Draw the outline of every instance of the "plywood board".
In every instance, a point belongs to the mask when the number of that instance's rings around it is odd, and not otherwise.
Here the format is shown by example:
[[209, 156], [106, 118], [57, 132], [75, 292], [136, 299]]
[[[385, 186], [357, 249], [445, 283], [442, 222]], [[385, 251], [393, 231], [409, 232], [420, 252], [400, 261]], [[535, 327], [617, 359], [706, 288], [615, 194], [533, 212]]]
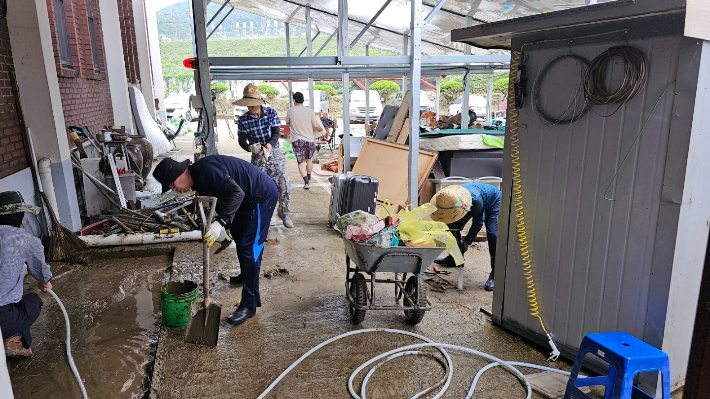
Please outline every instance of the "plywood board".
[[396, 138], [395, 142], [398, 144], [405, 144], [410, 133], [410, 118], [407, 117], [404, 122], [401, 130]]
[[402, 103], [400, 105], [387, 137], [386, 141], [390, 142], [394, 142], [397, 136], [401, 130], [409, 111], [411, 99], [411, 94], [408, 90], [403, 97]]
[[[372, 176], [379, 180], [378, 199], [382, 201], [388, 200], [392, 203], [401, 204], [407, 204], [408, 192], [407, 188], [408, 180], [408, 167], [409, 147], [368, 138], [353, 169], [353, 173]], [[437, 154], [432, 152], [420, 150], [418, 162], [418, 190], [424, 184], [437, 158]]]

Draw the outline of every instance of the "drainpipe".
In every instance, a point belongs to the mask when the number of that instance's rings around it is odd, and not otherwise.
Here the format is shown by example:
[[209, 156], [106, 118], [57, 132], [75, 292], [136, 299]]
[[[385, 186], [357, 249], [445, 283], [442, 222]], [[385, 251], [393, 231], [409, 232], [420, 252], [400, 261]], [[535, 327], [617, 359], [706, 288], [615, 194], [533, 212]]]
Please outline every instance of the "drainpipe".
[[172, 234], [158, 234], [152, 233], [138, 234], [116, 234], [106, 237], [102, 235], [94, 235], [80, 236], [79, 238], [86, 243], [89, 247], [112, 246], [135, 245], [141, 245], [165, 243], [191, 241], [202, 240], [202, 232], [198, 230]]
[[58, 219], [59, 219], [59, 214], [58, 209], [53, 182], [51, 174], [51, 161], [47, 158], [43, 158], [38, 161], [38, 169], [42, 188], [47, 198], [49, 203]]

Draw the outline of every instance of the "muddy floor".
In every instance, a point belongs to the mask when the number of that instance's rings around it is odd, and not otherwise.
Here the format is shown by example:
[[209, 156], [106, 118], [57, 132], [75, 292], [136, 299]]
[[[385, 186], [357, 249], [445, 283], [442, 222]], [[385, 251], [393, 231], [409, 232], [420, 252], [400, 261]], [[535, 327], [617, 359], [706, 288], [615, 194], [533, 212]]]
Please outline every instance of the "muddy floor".
[[[85, 265], [52, 264], [55, 277], [53, 284], [55, 293], [59, 296], [67, 310], [71, 323], [71, 348], [76, 366], [80, 373], [89, 396], [93, 398], [139, 398], [144, 396], [150, 385], [149, 376], [152, 370], [160, 323], [160, 288], [170, 265], [171, 257], [167, 255], [138, 258], [124, 258], [117, 260], [115, 254], [104, 254], [112, 258], [94, 260]], [[40, 294], [44, 302], [42, 313], [32, 328], [34, 354], [30, 359], [8, 362], [15, 399], [46, 398], [81, 398], [81, 392], [67, 362], [64, 317], [58, 305], [49, 294]], [[26, 280], [26, 291], [36, 291], [36, 282], [30, 276]]]
[[[183, 343], [185, 329], [162, 327], [150, 397], [154, 399], [179, 398], [257, 398], [280, 373], [311, 348], [328, 339], [350, 331], [378, 328], [399, 329], [423, 335], [433, 340], [481, 350], [504, 359], [529, 362], [568, 369], [569, 364], [548, 362], [544, 351], [494, 326], [480, 308], [490, 309], [492, 294], [482, 289], [489, 272], [487, 245], [483, 242], [467, 252], [463, 291], [456, 290], [458, 269], [441, 269], [449, 273], [426, 278], [429, 298], [434, 305], [420, 324], [413, 327], [405, 324], [403, 311], [368, 311], [363, 324], [356, 326], [351, 325], [345, 293], [345, 259], [342, 238], [326, 224], [330, 193], [325, 176], [314, 175], [317, 185], [305, 191], [294, 161], [287, 161], [291, 180], [294, 185], [291, 205], [295, 229], [285, 229], [276, 217], [272, 222], [261, 271], [273, 278], [261, 278], [262, 305], [255, 317], [240, 326], [231, 327], [223, 320], [237, 307], [242, 287], [230, 285], [226, 278], [239, 272], [234, 250], [230, 249], [214, 257], [212, 271], [212, 294], [215, 301], [223, 306], [218, 348], [207, 348]], [[384, 332], [369, 332], [345, 338], [326, 346], [304, 361], [282, 380], [267, 397], [274, 398], [349, 398], [347, 382], [351, 372], [373, 356], [400, 346], [422, 342], [412, 337]], [[367, 396], [373, 398], [410, 397], [443, 378], [443, 370], [437, 362], [427, 357], [406, 356], [395, 360], [380, 368], [368, 382]], [[480, 380], [477, 397], [507, 398], [525, 398], [525, 391], [517, 380], [503, 370], [491, 370]], [[475, 373], [489, 362], [470, 355], [464, 355], [451, 351], [454, 365], [454, 381], [444, 397], [458, 398], [465, 397]], [[200, 281], [201, 253], [199, 243], [179, 245], [175, 253], [171, 279]], [[377, 299], [383, 304], [394, 304], [394, 289], [392, 285], [382, 284], [376, 287]], [[220, 151], [245, 156], [236, 146], [236, 141], [220, 136]], [[360, 374], [354, 382], [358, 390], [364, 374]], [[181, 144], [190, 152], [188, 139]]]

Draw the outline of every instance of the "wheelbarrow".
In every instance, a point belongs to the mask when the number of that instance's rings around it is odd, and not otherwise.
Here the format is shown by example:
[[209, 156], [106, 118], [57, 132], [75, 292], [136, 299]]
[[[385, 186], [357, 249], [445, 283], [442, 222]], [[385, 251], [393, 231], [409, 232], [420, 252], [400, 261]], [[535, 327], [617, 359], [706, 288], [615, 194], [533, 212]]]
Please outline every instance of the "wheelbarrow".
[[[363, 244], [343, 238], [346, 252], [346, 295], [348, 299], [351, 318], [353, 324], [359, 324], [364, 320], [367, 310], [399, 310], [404, 311], [406, 323], [415, 325], [422, 321], [425, 312], [432, 308], [421, 280], [421, 275], [443, 251], [445, 247], [398, 247], [382, 248], [368, 244]], [[379, 305], [376, 300], [375, 283], [389, 283], [394, 285], [397, 305]], [[378, 279], [377, 273], [393, 273], [390, 278]], [[356, 267], [350, 267], [353, 262]]]

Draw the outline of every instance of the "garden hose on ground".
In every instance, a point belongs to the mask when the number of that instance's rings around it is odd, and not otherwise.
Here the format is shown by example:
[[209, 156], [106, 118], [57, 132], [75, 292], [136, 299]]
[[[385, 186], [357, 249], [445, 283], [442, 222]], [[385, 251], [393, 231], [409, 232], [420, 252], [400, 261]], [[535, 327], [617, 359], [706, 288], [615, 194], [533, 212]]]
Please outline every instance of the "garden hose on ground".
[[69, 364], [72, 371], [80, 387], [82, 395], [84, 399], [88, 399], [87, 393], [77, 369], [74, 362], [71, 352], [71, 346], [70, 342], [71, 338], [70, 331], [70, 323], [68, 315], [65, 308], [63, 304], [57, 295], [50, 289], [46, 291], [51, 294], [58, 304], [62, 311], [64, 316], [66, 328], [66, 351]]
[[[516, 225], [516, 233], [527, 290], [527, 297], [529, 305], [530, 314], [538, 319], [542, 328], [548, 339], [548, 343], [552, 350], [549, 359], [554, 361], [559, 357], [560, 353], [551, 335], [546, 328], [540, 313], [535, 284], [529, 243], [527, 238], [523, 202], [520, 154], [520, 146], [518, 134], [518, 117], [519, 113], [517, 107], [513, 105], [509, 109], [511, 156], [513, 184], [512, 183], [513, 207]], [[522, 61], [522, 51], [513, 51], [510, 64], [509, 95], [509, 104], [515, 104], [516, 84], [521, 78], [518, 73], [519, 68]]]
[[[415, 355], [433, 357], [431, 353], [414, 350], [421, 348], [435, 348], [444, 356], [445, 360], [436, 359], [442, 366], [446, 376], [437, 383], [414, 395], [411, 399], [419, 398], [433, 391], [440, 386], [444, 386], [431, 398], [436, 399], [443, 396], [451, 383], [453, 374], [453, 362], [446, 349], [454, 350], [479, 356], [494, 362], [480, 369], [474, 378], [466, 398], [471, 398], [480, 377], [485, 371], [497, 366], [501, 366], [515, 376], [525, 388], [526, 394], [526, 399], [530, 399], [532, 395], [532, 388], [526, 377], [515, 366], [537, 369], [550, 372], [554, 372], [569, 376], [570, 372], [533, 364], [516, 362], [507, 362], [485, 353], [461, 346], [434, 342], [426, 337], [407, 331], [392, 329], [373, 328], [373, 329], [354, 330], [334, 337], [314, 347], [299, 358], [275, 379], [261, 394], [257, 399], [264, 399], [283, 378], [299, 364], [316, 351], [329, 344], [342, 338], [358, 334], [375, 332], [386, 333], [391, 333], [410, 336], [425, 341], [425, 343], [415, 344], [400, 347], [374, 357], [364, 363], [351, 373], [348, 382], [348, 389], [352, 398], [357, 399], [366, 399], [366, 390], [368, 381], [376, 369], [393, 359], [408, 355]], [[359, 395], [355, 390], [352, 382], [361, 371], [374, 363], [378, 363], [371, 368], [362, 381]]]

